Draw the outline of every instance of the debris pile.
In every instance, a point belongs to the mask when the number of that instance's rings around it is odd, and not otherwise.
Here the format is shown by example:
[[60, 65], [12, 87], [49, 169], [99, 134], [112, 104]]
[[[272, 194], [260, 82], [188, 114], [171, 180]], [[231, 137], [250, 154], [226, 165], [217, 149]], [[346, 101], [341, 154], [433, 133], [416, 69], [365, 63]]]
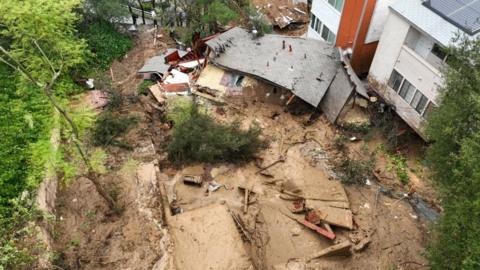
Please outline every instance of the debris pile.
[[254, 4], [258, 11], [262, 13], [267, 17], [269, 22], [273, 25], [278, 27], [282, 29], [292, 25], [295, 25], [308, 23], [309, 19], [308, 14], [308, 8], [306, 3], [296, 3], [290, 0], [281, 0], [274, 1], [270, 1], [254, 0]]

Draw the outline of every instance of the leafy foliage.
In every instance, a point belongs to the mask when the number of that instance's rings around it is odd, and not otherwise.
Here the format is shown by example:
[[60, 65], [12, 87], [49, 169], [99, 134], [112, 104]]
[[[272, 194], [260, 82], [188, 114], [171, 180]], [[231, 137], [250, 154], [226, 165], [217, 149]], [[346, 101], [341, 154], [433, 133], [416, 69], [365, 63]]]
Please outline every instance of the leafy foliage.
[[33, 197], [28, 195], [24, 197], [19, 197], [11, 200], [11, 213], [14, 214], [4, 215], [0, 214], [0, 269], [24, 269], [31, 264], [35, 254], [34, 254], [37, 244], [27, 240], [34, 237], [34, 232], [31, 226], [31, 221], [42, 217], [42, 213], [34, 205]]
[[53, 66], [58, 69], [60, 66], [64, 70], [69, 70], [81, 64], [84, 64], [87, 56], [86, 44], [83, 40], [76, 38], [76, 33], [75, 26], [78, 21], [78, 16], [73, 10], [79, 7], [81, 0], [61, 0], [57, 1], [45, 0], [26, 0], [24, 1], [2, 1], [0, 8], [0, 20], [4, 27], [0, 30], [0, 34], [11, 39], [10, 51], [14, 57], [20, 60], [38, 81], [45, 82], [49, 82], [51, 77], [51, 68], [49, 64], [45, 59], [42, 53], [34, 44], [35, 41], [43, 49], [45, 54], [50, 60]]
[[233, 10], [224, 2], [220, 0], [201, 0], [199, 2], [207, 7], [206, 11], [201, 18], [202, 22], [211, 26], [210, 31], [216, 31], [218, 27], [217, 24], [224, 25], [238, 18], [238, 14]]
[[129, 1], [127, 0], [84, 0], [84, 7], [83, 11], [85, 12], [85, 17], [87, 17], [96, 20], [104, 20], [109, 21], [112, 19], [129, 15], [128, 10], [121, 5], [127, 5]]
[[480, 269], [480, 123], [480, 41], [463, 38], [457, 40], [458, 47], [449, 49], [449, 67], [444, 71], [445, 85], [441, 92], [441, 104], [429, 117], [427, 132], [433, 143], [429, 149], [427, 156], [430, 165], [433, 171], [433, 178], [441, 189], [443, 198], [444, 216], [440, 221], [433, 241], [429, 249], [429, 256], [433, 269]]
[[154, 83], [153, 81], [145, 80], [138, 86], [137, 93], [139, 95], [147, 95], [149, 87], [153, 85]]
[[93, 144], [97, 146], [118, 145], [123, 145], [125, 144], [115, 139], [118, 138], [117, 137], [127, 131], [132, 125], [136, 123], [136, 119], [134, 117], [130, 117], [118, 116], [109, 111], [102, 114], [96, 121], [95, 126], [92, 132]]
[[346, 184], [350, 185], [351, 184], [364, 185], [367, 179], [371, 177], [375, 162], [374, 159], [367, 160], [353, 159], [347, 157], [342, 159], [339, 164], [334, 167], [337, 172], [341, 181]]
[[259, 137], [261, 132], [260, 128], [255, 126], [251, 127], [247, 130], [242, 130], [239, 123], [223, 124], [218, 123], [210, 116], [204, 113], [200, 113], [194, 102], [188, 110], [183, 111], [187, 113], [181, 117], [174, 117], [182, 121], [177, 121], [173, 133], [173, 137], [167, 148], [169, 159], [176, 164], [186, 164], [194, 162], [207, 162], [211, 163], [218, 162], [244, 162], [252, 159], [259, 150], [263, 148], [265, 144]]
[[87, 41], [89, 47], [95, 55], [95, 57], [91, 59], [94, 65], [102, 69], [106, 69], [111, 65], [112, 61], [121, 57], [127, 53], [133, 46], [132, 40], [126, 36], [118, 32], [112, 24], [103, 20], [90, 22], [82, 30], [81, 34]]
[[26, 87], [19, 91], [17, 77], [4, 65], [0, 65], [0, 145], [1, 149], [0, 154], [0, 214], [5, 214], [10, 211], [11, 204], [8, 202], [19, 195], [21, 191], [27, 187], [27, 178], [29, 178], [34, 182], [35, 175], [42, 175], [44, 171], [43, 167], [32, 166], [35, 162], [32, 156], [38, 153], [34, 145], [37, 142], [48, 138], [50, 129], [52, 125], [51, 118], [52, 109], [43, 96], [31, 87]]

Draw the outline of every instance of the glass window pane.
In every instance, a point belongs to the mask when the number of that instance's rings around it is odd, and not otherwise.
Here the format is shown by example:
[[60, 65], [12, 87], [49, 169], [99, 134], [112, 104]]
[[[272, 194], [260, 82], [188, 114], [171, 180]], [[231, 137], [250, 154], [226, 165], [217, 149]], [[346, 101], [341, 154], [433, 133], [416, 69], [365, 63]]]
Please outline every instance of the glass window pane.
[[423, 95], [420, 91], [417, 90], [411, 102], [410, 101], [410, 105], [414, 108], [416, 108], [420, 100]]
[[322, 35], [321, 33], [322, 38], [326, 41], [328, 39], [328, 35], [330, 31], [331, 30], [327, 29], [329, 28], [324, 25], [322, 31]]
[[343, 7], [344, 0], [336, 0], [335, 9], [336, 9], [341, 12]]
[[330, 31], [328, 37], [327, 41], [333, 43], [335, 42], [336, 38], [335, 34], [334, 33]]
[[314, 14], [312, 12], [311, 17], [311, 23], [310, 27], [314, 29], [315, 21], [316, 23], [316, 18]]
[[320, 30], [322, 26], [322, 22], [317, 18], [317, 22], [315, 27], [315, 31], [320, 34]]
[[335, 6], [335, 0], [328, 0], [328, 3], [333, 6]]
[[431, 53], [438, 57], [439, 59], [444, 60], [445, 60], [446, 56], [445, 50], [436, 43], [435, 43], [432, 49], [431, 48]]
[[399, 94], [405, 101], [409, 102], [412, 100], [413, 96], [415, 93], [415, 89], [413, 85], [411, 85], [411, 83], [406, 80], [404, 80], [404, 82], [399, 92]]
[[420, 100], [415, 109], [416, 109], [416, 111], [420, 114], [422, 113], [428, 101], [428, 100], [422, 93], [422, 96]]
[[402, 81], [403, 80], [403, 76], [399, 74], [396, 70], [393, 70], [391, 76], [389, 80], [388, 85], [397, 92], [398, 92], [399, 89]]

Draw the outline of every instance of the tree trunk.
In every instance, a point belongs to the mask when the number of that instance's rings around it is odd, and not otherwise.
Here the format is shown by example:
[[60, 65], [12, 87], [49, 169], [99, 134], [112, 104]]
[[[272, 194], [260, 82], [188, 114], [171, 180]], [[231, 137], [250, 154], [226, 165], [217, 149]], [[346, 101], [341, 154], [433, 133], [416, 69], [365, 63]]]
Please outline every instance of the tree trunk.
[[137, 0], [137, 2], [138, 2], [142, 12], [142, 21], [144, 25], [146, 24], [145, 19], [145, 13], [143, 5], [141, 2], [141, 0]]
[[66, 111], [60, 106], [49, 89], [50, 85], [44, 88], [44, 94], [48, 97], [51, 103], [67, 122], [70, 126], [72, 130], [73, 135], [73, 142], [75, 146], [87, 168], [87, 177], [94, 185], [97, 191], [104, 199], [107, 203], [108, 207], [115, 213], [117, 213], [119, 209], [115, 201], [111, 197], [108, 193], [98, 181], [98, 174], [94, 172], [94, 170], [87, 155], [84, 151], [79, 141], [79, 130], [77, 126], [73, 121]]

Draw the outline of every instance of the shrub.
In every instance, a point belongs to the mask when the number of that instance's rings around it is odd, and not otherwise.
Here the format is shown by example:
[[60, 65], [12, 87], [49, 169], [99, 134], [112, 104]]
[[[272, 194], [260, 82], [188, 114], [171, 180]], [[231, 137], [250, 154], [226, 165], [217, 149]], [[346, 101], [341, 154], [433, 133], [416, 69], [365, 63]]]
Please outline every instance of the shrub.
[[375, 162], [374, 159], [365, 160], [361, 160], [353, 159], [347, 157], [341, 160], [339, 164], [334, 167], [337, 172], [341, 181], [344, 183], [349, 185], [352, 184], [364, 185], [367, 178], [371, 177]]
[[94, 65], [101, 69], [107, 69], [114, 60], [119, 58], [126, 54], [133, 46], [133, 42], [126, 36], [118, 32], [112, 24], [106, 21], [97, 21], [88, 24], [85, 29], [83, 29], [82, 37], [86, 39], [91, 51], [96, 55], [92, 60]]
[[97, 120], [94, 128], [92, 134], [93, 143], [95, 146], [99, 146], [116, 145], [122, 147], [130, 147], [124, 142], [116, 140], [116, 138], [127, 131], [131, 126], [135, 124], [137, 120], [134, 117], [116, 116], [108, 110], [100, 116]]
[[344, 130], [356, 133], [367, 134], [371, 128], [370, 123], [346, 123], [342, 125], [342, 127]]
[[137, 90], [137, 94], [140, 95], [147, 95], [148, 93], [149, 87], [156, 83], [152, 82], [154, 81], [145, 80], [138, 86]]
[[235, 122], [230, 124], [218, 124], [211, 116], [199, 112], [197, 106], [193, 104], [186, 115], [187, 117], [175, 125], [171, 142], [166, 146], [169, 158], [173, 163], [180, 164], [186, 164], [196, 162], [206, 162], [210, 163], [219, 162], [244, 162], [252, 159], [259, 150], [265, 146], [264, 142], [259, 138], [261, 131], [259, 127], [253, 126], [246, 130], [241, 130], [239, 122]]

